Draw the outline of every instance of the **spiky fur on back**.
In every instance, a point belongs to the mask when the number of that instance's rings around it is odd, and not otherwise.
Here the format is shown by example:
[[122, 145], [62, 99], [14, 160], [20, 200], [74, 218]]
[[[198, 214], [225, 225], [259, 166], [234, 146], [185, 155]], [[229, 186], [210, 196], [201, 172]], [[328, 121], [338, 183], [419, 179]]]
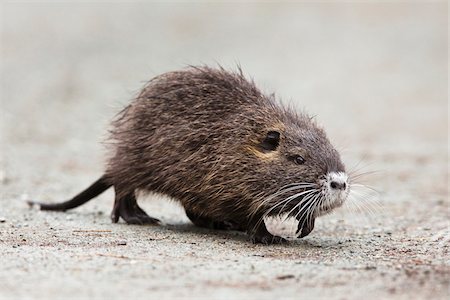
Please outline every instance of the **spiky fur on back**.
[[248, 217], [255, 214], [255, 209], [263, 209], [260, 204], [262, 200], [284, 185], [294, 182], [315, 180], [324, 171], [323, 163], [317, 163], [317, 171], [295, 169], [294, 165], [287, 161], [288, 150], [270, 153], [262, 152], [259, 145], [269, 130], [281, 131], [285, 149], [295, 147], [299, 140], [321, 145], [321, 155], [309, 154], [312, 159], [325, 159], [327, 164], [341, 164], [337, 153], [329, 143], [323, 131], [308, 116], [296, 113], [278, 104], [274, 99], [261, 93], [252, 82], [245, 79], [241, 72], [228, 72], [221, 68], [192, 67], [182, 71], [166, 73], [151, 80], [142, 91], [118, 116], [114, 122], [111, 135], [112, 151], [106, 173], [109, 182], [116, 187], [116, 191], [126, 194], [133, 191], [147, 191], [165, 194], [181, 202], [183, 206], [199, 215], [218, 220], [231, 220], [244, 223], [248, 221]]

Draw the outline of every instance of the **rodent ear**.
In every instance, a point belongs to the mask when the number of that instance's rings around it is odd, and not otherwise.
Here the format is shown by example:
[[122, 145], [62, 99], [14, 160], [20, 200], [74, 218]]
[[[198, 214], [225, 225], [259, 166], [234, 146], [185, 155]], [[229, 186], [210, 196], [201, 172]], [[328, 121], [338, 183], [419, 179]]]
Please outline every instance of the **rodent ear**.
[[262, 149], [266, 150], [267, 151], [272, 151], [276, 150], [279, 145], [280, 139], [280, 133], [276, 131], [269, 131], [261, 144]]

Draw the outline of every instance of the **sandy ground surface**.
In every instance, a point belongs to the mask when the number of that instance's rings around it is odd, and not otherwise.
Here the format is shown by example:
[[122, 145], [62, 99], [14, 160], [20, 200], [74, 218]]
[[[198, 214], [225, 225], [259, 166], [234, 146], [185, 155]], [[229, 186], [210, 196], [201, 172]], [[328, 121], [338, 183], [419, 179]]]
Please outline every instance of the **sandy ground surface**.
[[[406, 4], [274, 4], [95, 4], [1, 3], [1, 98], [0, 299], [7, 299], [151, 299], [301, 299], [322, 298], [345, 299], [448, 299], [450, 274], [449, 257], [447, 51], [447, 6], [445, 2]], [[71, 197], [102, 174], [105, 150], [101, 143], [114, 113], [136, 94], [143, 82], [155, 75], [191, 64], [216, 62], [231, 69], [238, 61], [265, 91], [276, 91], [280, 98], [316, 115], [341, 153], [349, 169], [371, 173], [362, 181], [378, 191], [360, 190], [369, 197], [352, 197], [345, 207], [316, 221], [316, 228], [309, 237], [279, 246], [252, 245], [241, 233], [212, 231], [196, 228], [190, 223], [179, 206], [159, 196], [138, 199], [145, 209], [166, 223], [160, 227], [111, 224], [109, 217], [113, 196], [111, 190], [81, 208], [65, 213], [41, 212], [27, 207], [25, 200], [57, 201]], [[273, 231], [288, 230], [275, 221], [271, 227]]]

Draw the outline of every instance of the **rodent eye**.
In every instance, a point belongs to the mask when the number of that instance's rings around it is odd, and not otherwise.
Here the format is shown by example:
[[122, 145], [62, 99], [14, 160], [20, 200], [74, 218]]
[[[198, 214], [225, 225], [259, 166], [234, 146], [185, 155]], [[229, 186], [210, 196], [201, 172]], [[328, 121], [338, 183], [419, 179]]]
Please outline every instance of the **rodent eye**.
[[293, 159], [296, 164], [301, 165], [305, 163], [305, 159], [301, 156], [300, 155], [296, 155]]
[[276, 150], [279, 145], [280, 141], [280, 133], [276, 131], [269, 131], [266, 136], [263, 142], [261, 143], [261, 147], [265, 150], [269, 151], [273, 151]]

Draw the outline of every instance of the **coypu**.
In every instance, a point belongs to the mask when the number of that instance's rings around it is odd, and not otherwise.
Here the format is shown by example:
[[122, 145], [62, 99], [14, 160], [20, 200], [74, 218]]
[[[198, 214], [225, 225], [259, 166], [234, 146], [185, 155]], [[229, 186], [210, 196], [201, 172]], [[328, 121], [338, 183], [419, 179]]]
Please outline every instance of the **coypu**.
[[313, 230], [315, 218], [330, 211], [344, 202], [349, 192], [348, 178], [338, 153], [329, 142], [324, 131], [306, 114], [296, 112], [277, 103], [273, 95], [267, 96], [260, 92], [252, 81], [247, 80], [240, 69], [236, 72], [202, 66], [163, 74], [150, 80], [136, 98], [118, 114], [112, 124], [111, 137], [112, 150], [104, 175], [84, 191], [70, 200], [62, 203], [48, 204], [30, 201], [30, 205], [38, 204], [42, 210], [67, 210], [79, 206], [113, 186], [115, 191], [115, 200], [111, 218], [113, 222], [118, 222], [119, 218], [130, 224], [158, 224], [159, 220], [151, 217], [138, 206], [135, 195], [136, 191], [153, 192], [167, 195], [177, 200], [183, 205], [190, 220], [198, 226], [220, 229], [232, 229], [246, 231], [254, 242], [267, 244], [284, 242], [286, 240], [268, 232], [263, 219], [267, 216], [287, 214], [298, 219], [297, 233], [303, 238]]

